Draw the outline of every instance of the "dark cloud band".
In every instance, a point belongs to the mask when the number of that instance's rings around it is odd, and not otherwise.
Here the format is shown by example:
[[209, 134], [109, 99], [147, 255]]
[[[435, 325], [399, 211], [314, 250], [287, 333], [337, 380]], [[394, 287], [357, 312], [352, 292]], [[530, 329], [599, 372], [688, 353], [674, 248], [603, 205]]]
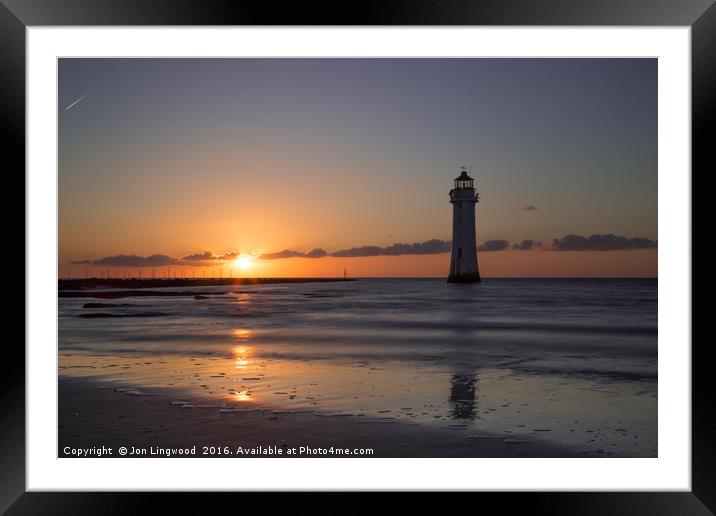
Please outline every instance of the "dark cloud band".
[[178, 265], [179, 261], [176, 259], [163, 254], [157, 254], [145, 257], [134, 255], [121, 255], [111, 256], [92, 261], [92, 265], [109, 266], [142, 267], [162, 266], [173, 265]]
[[227, 252], [221, 255], [217, 255], [210, 251], [206, 251], [203, 253], [192, 254], [182, 258], [182, 260], [189, 262], [197, 262], [220, 261], [229, 260], [237, 258], [241, 253], [230, 251], [232, 252]]
[[509, 248], [509, 242], [506, 240], [489, 240], [478, 246], [477, 250], [480, 252], [490, 252], [501, 251], [505, 250]]
[[530, 239], [526, 239], [519, 243], [515, 243], [512, 247], [513, 250], [519, 250], [524, 251], [538, 249], [543, 249], [543, 245], [541, 242], [532, 240]]
[[[544, 245], [538, 241], [527, 239], [511, 246], [507, 240], [498, 239], [485, 241], [477, 248], [479, 252], [497, 252], [512, 249], [518, 251], [540, 250], [549, 251], [603, 251], [653, 249], [657, 248], [657, 241], [642, 237], [628, 237], [611, 234], [595, 234], [588, 236], [569, 234], [560, 239], [554, 238], [551, 245]], [[398, 243], [386, 247], [374, 246], [363, 246], [340, 250], [330, 253], [323, 249], [316, 248], [308, 252], [289, 250], [263, 254], [258, 257], [265, 260], [296, 258], [350, 257], [394, 256], [407, 255], [426, 255], [444, 253], [451, 251], [451, 242], [437, 239], [432, 239], [424, 242], [408, 244]], [[85, 260], [70, 262], [74, 264], [133, 267], [154, 267], [175, 265], [193, 266], [212, 265], [237, 258], [241, 253], [231, 251], [218, 256], [209, 251], [202, 253], [192, 254], [184, 257], [180, 260], [163, 254], [156, 254], [146, 257], [122, 254], [94, 260]]]
[[647, 238], [636, 237], [632, 238], [611, 234], [594, 234], [588, 237], [580, 235], [571, 234], [559, 239], [554, 239], [550, 249], [557, 251], [602, 251], [625, 250], [652, 249], [657, 247], [657, 242]]

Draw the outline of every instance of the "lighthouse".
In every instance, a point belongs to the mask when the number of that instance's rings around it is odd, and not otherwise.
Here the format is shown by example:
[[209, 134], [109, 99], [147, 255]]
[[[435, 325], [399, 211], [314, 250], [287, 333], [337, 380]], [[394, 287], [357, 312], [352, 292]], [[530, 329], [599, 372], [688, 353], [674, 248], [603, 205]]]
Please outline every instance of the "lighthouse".
[[474, 180], [469, 176], [467, 171], [462, 166], [460, 176], [454, 180], [454, 188], [449, 191], [453, 212], [452, 252], [449, 276], [447, 282], [452, 283], [472, 283], [481, 281], [478, 267], [476, 242], [475, 205], [479, 200], [479, 195], [474, 187]]

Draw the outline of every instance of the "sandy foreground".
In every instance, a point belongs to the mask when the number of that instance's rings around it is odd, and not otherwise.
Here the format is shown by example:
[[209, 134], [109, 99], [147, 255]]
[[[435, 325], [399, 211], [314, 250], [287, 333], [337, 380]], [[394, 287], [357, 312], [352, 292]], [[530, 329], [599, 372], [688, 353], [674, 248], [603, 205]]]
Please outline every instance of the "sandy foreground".
[[233, 458], [304, 457], [570, 457], [598, 456], [587, 452], [546, 443], [527, 436], [479, 433], [461, 428], [438, 428], [430, 426], [349, 416], [318, 415], [312, 412], [296, 412], [274, 411], [247, 405], [239, 411], [222, 411], [208, 399], [206, 405], [181, 406], [182, 392], [169, 389], [141, 389], [88, 379], [59, 377], [59, 422], [58, 457], [121, 457], [120, 447], [128, 449], [125, 457], [229, 457]]

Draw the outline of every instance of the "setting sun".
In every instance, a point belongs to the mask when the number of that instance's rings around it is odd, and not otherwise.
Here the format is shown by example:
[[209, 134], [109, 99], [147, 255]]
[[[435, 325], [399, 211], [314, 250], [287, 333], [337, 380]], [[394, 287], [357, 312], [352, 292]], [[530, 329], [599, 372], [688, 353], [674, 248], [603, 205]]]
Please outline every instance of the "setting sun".
[[239, 256], [235, 261], [235, 266], [241, 269], [246, 269], [250, 267], [252, 263], [251, 257], [249, 256]]

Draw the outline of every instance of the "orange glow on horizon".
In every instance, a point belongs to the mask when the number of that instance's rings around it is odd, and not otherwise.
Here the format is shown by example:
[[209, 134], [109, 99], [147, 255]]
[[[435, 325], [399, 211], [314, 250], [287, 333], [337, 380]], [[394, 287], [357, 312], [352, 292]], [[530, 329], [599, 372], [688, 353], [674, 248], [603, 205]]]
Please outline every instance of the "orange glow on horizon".
[[[329, 256], [315, 259], [300, 257], [281, 259], [264, 259], [245, 254], [233, 261], [212, 266], [198, 267], [178, 266], [151, 268], [141, 268], [103, 267], [90, 265], [60, 264], [60, 276], [78, 278], [88, 277], [133, 278], [152, 278], [154, 273], [159, 278], [230, 278], [229, 268], [235, 267], [245, 271], [245, 277], [271, 278], [290, 277], [343, 277], [345, 269], [348, 278], [387, 277], [447, 277], [450, 253], [428, 255], [408, 255], [341, 258]], [[658, 267], [658, 250], [654, 249], [620, 251], [518, 251], [512, 250], [478, 253], [479, 266], [482, 278], [499, 277], [657, 277]]]

